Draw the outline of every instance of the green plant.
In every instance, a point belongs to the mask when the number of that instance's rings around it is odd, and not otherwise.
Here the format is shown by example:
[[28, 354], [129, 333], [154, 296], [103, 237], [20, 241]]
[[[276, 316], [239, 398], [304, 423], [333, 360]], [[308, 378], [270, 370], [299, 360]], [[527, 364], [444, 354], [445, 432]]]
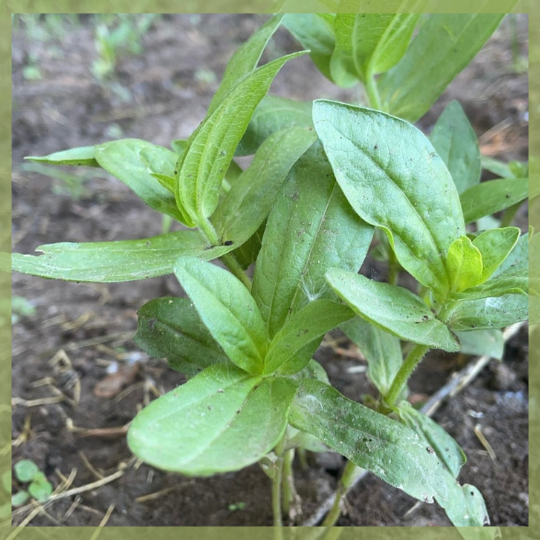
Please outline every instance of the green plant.
[[[185, 225], [188, 229], [141, 240], [40, 246], [41, 257], [13, 254], [13, 269], [35, 275], [77, 281], [119, 282], [174, 273], [189, 298], [156, 298], [140, 308], [136, 344], [189, 377], [188, 382], [154, 401], [136, 416], [127, 435], [130, 448], [141, 460], [162, 469], [192, 476], [205, 476], [236, 470], [258, 462], [271, 479], [274, 522], [277, 526], [294, 499], [292, 461], [295, 452], [333, 450], [349, 458], [327, 524], [336, 523], [340, 500], [361, 466], [422, 502], [438, 502], [456, 526], [480, 526], [489, 521], [480, 491], [456, 481], [466, 455], [439, 425], [407, 404], [407, 380], [429, 349], [481, 353], [496, 350], [499, 328], [527, 318], [527, 236], [514, 227], [498, 227], [483, 231], [471, 225], [526, 198], [517, 178], [480, 182], [481, 162], [476, 137], [459, 104], [451, 102], [429, 138], [411, 124], [424, 114], [456, 74], [464, 68], [502, 19], [500, 15], [430, 15], [408, 45], [419, 18], [414, 15], [275, 15], [234, 53], [202, 123], [187, 141], [173, 141], [173, 151], [133, 138], [59, 152], [37, 160], [50, 164], [101, 167], [123, 181], [152, 208]], [[372, 109], [321, 99], [309, 104], [265, 95], [282, 65], [308, 51], [291, 54], [257, 67], [266, 44], [281, 22], [307, 47], [319, 70], [341, 86], [363, 82]], [[326, 332], [339, 327], [359, 346], [369, 362], [369, 377], [380, 393], [370, 407], [346, 398], [330, 385], [325, 371], [312, 357]], [[391, 283], [380, 283], [358, 274], [376, 231], [390, 266]], [[401, 271], [410, 274], [418, 283], [416, 294], [397, 285]], [[250, 166], [242, 171], [234, 156], [255, 154]], [[245, 270], [255, 262], [252, 281]], [[219, 258], [228, 270], [209, 263]]]
[[32, 460], [23, 459], [15, 464], [14, 469], [15, 475], [18, 481], [22, 484], [27, 484], [26, 490], [19, 490], [12, 498], [12, 506], [21, 506], [31, 497], [40, 502], [46, 501], [52, 493], [53, 489], [51, 484], [47, 479], [43, 472], [41, 472], [36, 464]]
[[13, 296], [11, 300], [12, 324], [15, 324], [19, 321], [20, 317], [30, 317], [34, 315], [36, 311], [35, 307], [32, 302], [25, 298], [20, 296]]

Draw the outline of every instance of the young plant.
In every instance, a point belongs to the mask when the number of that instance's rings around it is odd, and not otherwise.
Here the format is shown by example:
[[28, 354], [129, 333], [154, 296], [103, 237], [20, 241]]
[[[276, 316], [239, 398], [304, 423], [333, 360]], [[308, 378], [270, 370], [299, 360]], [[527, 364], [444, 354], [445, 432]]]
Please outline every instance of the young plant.
[[[129, 185], [150, 207], [191, 228], [142, 240], [81, 244], [66, 243], [40, 246], [41, 257], [13, 254], [13, 269], [34, 275], [78, 281], [127, 281], [174, 273], [189, 298], [156, 298], [140, 308], [136, 342], [142, 349], [190, 377], [187, 383], [153, 401], [134, 418], [127, 439], [133, 453], [152, 466], [190, 476], [206, 476], [240, 469], [258, 462], [271, 479], [274, 523], [282, 524], [282, 509], [290, 509], [295, 500], [291, 466], [295, 450], [334, 450], [349, 459], [327, 524], [333, 525], [339, 516], [339, 502], [360, 466], [419, 500], [441, 505], [455, 526], [481, 526], [489, 521], [483, 498], [476, 488], [456, 481], [466, 456], [449, 434], [407, 402], [407, 380], [430, 348], [457, 353], [494, 330], [527, 318], [527, 236], [514, 227], [499, 227], [484, 231], [467, 229], [467, 224], [505, 208], [507, 189], [492, 189], [486, 198], [480, 179], [480, 159], [474, 134], [457, 103], [451, 104], [438, 123], [430, 140], [411, 124], [424, 113], [491, 34], [502, 17], [498, 15], [434, 15], [426, 19], [409, 47], [418, 17], [411, 15], [286, 15], [286, 25], [307, 48], [320, 71], [340, 84], [365, 82], [372, 109], [322, 99], [308, 104], [265, 95], [278, 72], [286, 62], [309, 52], [294, 53], [257, 67], [262, 51], [284, 17], [278, 14], [260, 28], [232, 57], [205, 119], [187, 141], [173, 141], [174, 152], [133, 138], [33, 158], [49, 164], [101, 167]], [[369, 363], [369, 377], [381, 394], [372, 408], [348, 399], [331, 386], [323, 368], [312, 358], [326, 332], [340, 327], [361, 349]], [[373, 281], [358, 273], [371, 245], [375, 229], [385, 238], [394, 263], [418, 281], [418, 295], [397, 285]], [[240, 169], [233, 156], [255, 154], [249, 168]], [[511, 184], [512, 205], [522, 200], [521, 192]], [[252, 281], [244, 270], [255, 262]], [[218, 257], [228, 270], [209, 263]]]
[[26, 488], [18, 491], [12, 498], [12, 505], [16, 507], [24, 504], [28, 499], [32, 498], [39, 502], [44, 502], [49, 498], [53, 490], [51, 483], [47, 479], [44, 473], [40, 471], [37, 465], [32, 460], [24, 459], [15, 464], [14, 469], [15, 475], [18, 481], [22, 484], [26, 484]]

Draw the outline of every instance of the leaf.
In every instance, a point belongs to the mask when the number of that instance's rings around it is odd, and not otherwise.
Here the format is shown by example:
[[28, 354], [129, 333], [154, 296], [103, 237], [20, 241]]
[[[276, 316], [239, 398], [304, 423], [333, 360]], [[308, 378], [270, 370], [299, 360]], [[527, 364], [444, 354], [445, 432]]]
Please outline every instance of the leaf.
[[419, 297], [406, 289], [388, 284], [374, 281], [355, 273], [338, 269], [332, 269], [327, 274], [327, 280], [332, 288], [359, 316], [385, 330], [401, 338], [420, 344], [452, 352], [460, 349], [456, 340], [448, 329]]
[[251, 119], [247, 129], [236, 150], [235, 155], [240, 156], [253, 155], [264, 141], [271, 135], [286, 128], [295, 127], [303, 127], [308, 128], [313, 127], [312, 118], [312, 102], [302, 102], [275, 96], [266, 95], [258, 105]]
[[58, 152], [45, 156], [29, 156], [24, 158], [24, 159], [36, 162], [43, 163], [50, 165], [88, 166], [93, 167], [99, 167], [99, 165], [95, 158], [95, 146], [84, 147], [74, 148]]
[[[494, 272], [490, 279], [495, 279], [501, 277], [527, 277], [529, 274], [529, 244], [530, 234], [522, 234], [519, 238], [515, 246], [502, 263]], [[531, 276], [536, 273], [531, 267]], [[533, 246], [537, 244], [535, 237], [533, 235], [534, 241]], [[534, 260], [531, 257], [531, 262]], [[532, 246], [531, 248], [531, 255], [532, 253]]]
[[215, 363], [229, 363], [230, 361], [202, 322], [195, 308], [188, 298], [157, 298], [145, 304], [138, 310], [138, 329], [133, 339], [136, 344], [147, 353], [156, 358], [166, 358], [170, 367], [182, 373], [192, 376], [201, 370]]
[[335, 46], [330, 63], [330, 72], [332, 80], [340, 87], [347, 88], [357, 84], [361, 75], [357, 72], [355, 62], [352, 36], [354, 29], [354, 25], [355, 15], [347, 13], [336, 13], [334, 20]]
[[454, 241], [450, 246], [447, 257], [447, 267], [449, 272], [451, 289], [452, 292], [459, 292], [474, 286], [482, 282], [483, 278], [483, 264], [482, 255], [480, 251], [467, 236], [462, 236]]
[[[6, 516], [1, 516], [5, 519], [8, 518], [11, 512], [11, 507], [9, 506], [18, 507], [24, 505], [28, 501], [29, 497], [28, 491], [19, 491], [12, 496], [11, 501], [11, 506], [7, 502], [8, 507], [7, 509], [8, 511]], [[10, 488], [11, 490], [11, 485]]]
[[32, 461], [27, 459], [23, 459], [16, 463], [14, 466], [15, 475], [20, 482], [26, 483], [32, 481], [35, 476], [40, 472], [38, 466]]
[[285, 432], [289, 407], [296, 389], [296, 382], [282, 378], [269, 378], [264, 380], [251, 376], [237, 368], [217, 364], [208, 368], [185, 384], [155, 400], [136, 416], [128, 432], [128, 445], [135, 455], [152, 466], [190, 476], [204, 476], [238, 470], [258, 461], [274, 447]]
[[246, 269], [255, 262], [262, 246], [262, 241], [266, 226], [266, 220], [253, 235], [245, 242], [234, 250], [232, 254], [236, 259], [244, 271]]
[[456, 101], [451, 101], [446, 107], [434, 126], [430, 139], [437, 153], [444, 161], [453, 179], [459, 193], [461, 193], [480, 182], [481, 170], [480, 152], [476, 135], [460, 104]]
[[520, 236], [520, 229], [516, 227], [507, 227], [488, 230], [482, 233], [473, 240], [473, 245], [479, 250], [482, 255], [483, 264], [482, 281], [487, 280], [505, 260], [516, 245]]
[[254, 299], [244, 285], [228, 271], [194, 257], [182, 257], [174, 264], [174, 272], [181, 284], [193, 303], [202, 321], [233, 363], [251, 374], [262, 374], [264, 360], [267, 351], [268, 337], [264, 324]]
[[346, 306], [326, 299], [321, 299], [311, 302], [289, 319], [280, 331], [276, 334], [269, 347], [263, 373], [268, 374], [278, 371], [282, 374], [290, 375], [298, 372], [308, 364], [312, 355], [318, 347], [323, 336], [329, 331], [337, 327], [344, 322], [354, 317], [354, 313]]
[[386, 395], [398, 371], [402, 364], [402, 353], [399, 339], [393, 335], [366, 321], [360, 317], [355, 317], [354, 319], [341, 325], [340, 328], [358, 347], [367, 361], [368, 365], [368, 374], [369, 378], [382, 395]]
[[340, 267], [356, 271], [361, 266], [372, 239], [373, 229], [362, 221], [349, 206], [334, 178], [332, 171], [320, 144], [316, 143], [295, 164], [274, 205], [268, 219], [261, 251], [258, 256], [253, 280], [252, 293], [257, 302], [270, 337], [274, 337], [289, 317], [311, 301], [318, 298], [336, 298], [325, 282], [325, 271], [332, 267]]
[[266, 219], [275, 201], [276, 197], [290, 170], [297, 161], [316, 140], [316, 134], [303, 128], [289, 128], [273, 134], [265, 141], [258, 150], [251, 164], [236, 181], [227, 195], [214, 214], [212, 221], [223, 241], [233, 241], [235, 246], [239, 246], [250, 238], [259, 228]]
[[166, 214], [191, 227], [195, 226], [184, 212], [178, 208], [174, 197], [169, 190], [163, 187], [151, 174], [156, 173], [167, 176], [173, 176], [178, 156], [173, 152], [167, 149], [139, 139], [125, 139], [102, 144], [95, 147], [95, 157], [100, 166], [127, 185], [149, 206], [156, 211]]
[[501, 330], [477, 330], [479, 331], [455, 332], [461, 344], [460, 352], [465, 354], [481, 356], [484, 355], [498, 360], [502, 360], [504, 352], [504, 339]]
[[489, 329], [497, 329], [505, 327], [515, 323], [527, 320], [528, 314], [528, 297], [520, 294], [507, 294], [496, 297], [491, 297], [468, 300], [460, 300], [447, 310], [444, 316], [444, 320], [449, 327], [454, 331], [463, 331]]
[[330, 72], [330, 62], [335, 46], [335, 36], [333, 31], [329, 25], [319, 16], [313, 13], [288, 13], [283, 20], [283, 25], [295, 38], [304, 48], [310, 50], [310, 56], [313, 62], [324, 76], [333, 82]]
[[410, 403], [403, 401], [398, 406], [398, 414], [404, 424], [414, 430], [419, 437], [425, 441], [452, 475], [457, 478], [461, 468], [466, 462], [466, 455], [454, 439], [440, 426], [430, 418], [413, 408]]
[[210, 217], [218, 204], [220, 186], [232, 159], [237, 146], [245, 132], [255, 109], [268, 90], [274, 78], [283, 65], [289, 60], [305, 54], [305, 52], [291, 54], [273, 61], [255, 70], [243, 78], [228, 94], [217, 108], [207, 116], [193, 138], [183, 160], [178, 179], [177, 200], [195, 222]]
[[365, 221], [384, 230], [388, 237], [401, 265], [421, 283], [433, 290], [436, 297], [444, 297], [449, 285], [445, 265], [445, 255], [454, 239], [465, 234], [465, 229], [458, 194], [446, 167], [424, 135], [409, 123], [377, 111], [328, 101], [315, 101], [313, 113], [315, 128], [323, 145], [339, 184], [352, 207]]
[[527, 178], [514, 178], [508, 179], [493, 180], [481, 183], [463, 192], [460, 197], [464, 218], [466, 223], [470, 223], [475, 221], [482, 217], [504, 210], [526, 199], [528, 195], [528, 184], [529, 182]]
[[172, 148], [174, 152], [181, 156], [184, 154], [187, 149], [188, 145], [188, 141], [184, 139], [176, 139], [171, 142], [171, 148]]
[[306, 380], [301, 383], [291, 407], [289, 421], [293, 427], [316, 436], [331, 448], [351, 460], [355, 465], [369, 470], [389, 484], [422, 501], [430, 503], [435, 499], [446, 511], [455, 526], [482, 526], [487, 515], [482, 497], [478, 495], [475, 507], [470, 501], [464, 486], [459, 486], [454, 477], [440, 461], [438, 457], [413, 430], [343, 396], [329, 385], [313, 380]]
[[284, 15], [275, 15], [258, 29], [247, 41], [237, 48], [235, 52], [227, 64], [220, 86], [214, 96], [208, 109], [208, 115], [215, 111], [235, 87], [240, 80], [254, 71], [268, 42], [281, 23]]
[[481, 155], [481, 162], [482, 168], [494, 174], [499, 177], [504, 178], [514, 178], [515, 176], [510, 169], [509, 165], [501, 161], [491, 158], [492, 157]]
[[458, 73], [466, 67], [497, 27], [505, 14], [472, 14], [433, 14], [421, 25], [418, 33], [400, 62], [388, 72], [380, 77], [378, 83], [380, 95], [386, 111], [406, 120], [415, 122], [424, 115]]
[[47, 500], [51, 495], [53, 490], [52, 484], [47, 480], [45, 476], [42, 472], [38, 472], [35, 476], [33, 480], [28, 487], [28, 493], [35, 499], [39, 502], [43, 502]]
[[82, 282], [122, 282], [144, 279], [171, 274], [174, 262], [182, 255], [196, 256], [206, 260], [218, 258], [232, 250], [235, 246], [210, 246], [197, 231], [178, 231], [163, 235], [137, 240], [130, 240], [110, 242], [70, 243], [65, 242], [40, 246], [35, 249], [44, 255], [37, 256], [14, 253], [12, 257], [12, 270], [28, 274], [53, 279]]
[[415, 27], [420, 15], [412, 13], [391, 13], [385, 14], [361, 13], [354, 16], [354, 24], [352, 36], [354, 62], [357, 70], [363, 80], [373, 75], [386, 72], [399, 62], [407, 49]]

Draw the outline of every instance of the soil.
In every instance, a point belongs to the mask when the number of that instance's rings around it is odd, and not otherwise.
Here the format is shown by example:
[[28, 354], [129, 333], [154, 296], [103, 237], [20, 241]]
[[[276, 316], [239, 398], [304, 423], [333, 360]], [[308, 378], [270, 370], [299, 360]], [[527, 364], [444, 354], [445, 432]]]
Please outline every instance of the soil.
[[[12, 293], [30, 300], [36, 313], [22, 318], [13, 326], [13, 434], [13, 460], [32, 458], [55, 486], [72, 473], [76, 487], [116, 472], [122, 463], [129, 465], [124, 475], [112, 483], [54, 503], [31, 525], [97, 526], [112, 504], [109, 526], [263, 526], [272, 524], [269, 481], [258, 466], [206, 479], [186, 478], [135, 463], [126, 443], [124, 429], [144, 403], [184, 382], [184, 378], [159, 360], [147, 358], [132, 342], [138, 308], [153, 297], [183, 294], [172, 275], [134, 283], [105, 285], [67, 283], [14, 274]], [[13, 35], [13, 247], [16, 252], [31, 253], [40, 244], [68, 241], [117, 240], [159, 235], [162, 220], [116, 179], [85, 172], [84, 195], [77, 201], [63, 193], [61, 180], [23, 169], [23, 157], [125, 137], [138, 137], [167, 147], [172, 139], [187, 137], [202, 119], [231, 52], [257, 28], [265, 16], [255, 15], [163, 15], [143, 38], [143, 53], [120, 56], [113, 85], [98, 83], [89, 70], [96, 57], [90, 17], [83, 18], [81, 25], [67, 25], [59, 35], [35, 40], [22, 25]], [[493, 525], [523, 526], [528, 524], [528, 344], [525, 328], [507, 346], [503, 364], [493, 361], [468, 388], [441, 407], [434, 417], [460, 443], [468, 457], [459, 480], [476, 485], [484, 495]], [[519, 15], [516, 35], [506, 20], [469, 67], [458, 76], [419, 126], [429, 132], [447, 101], [459, 98], [479, 136], [483, 154], [506, 160], [527, 158], [528, 78], [513, 64], [512, 41], [515, 37], [519, 55], [527, 55], [527, 17]], [[370, 475], [348, 495], [347, 511], [338, 524], [352, 526], [405, 525], [449, 525], [447, 518], [437, 505], [422, 504], [409, 512], [417, 501]], [[274, 94], [305, 100], [324, 97], [357, 102], [358, 90], [340, 90], [323, 78], [306, 57], [286, 65], [271, 89]], [[339, 455], [311, 455], [309, 469], [297, 467], [296, 478], [305, 518], [333, 491], [343, 462]], [[336, 387], [353, 400], [374, 391], [363, 373], [350, 373], [363, 364], [331, 347], [321, 347], [316, 355]], [[432, 394], [469, 360], [456, 355], [433, 352], [413, 375], [410, 385], [412, 398], [420, 402]], [[126, 374], [127, 389], [112, 398], [93, 391], [115, 366], [123, 373], [130, 359], [140, 361], [139, 371]], [[285, 31], [280, 29], [264, 60], [297, 50], [297, 45]], [[41, 80], [26, 80], [22, 73], [32, 60], [40, 69]], [[473, 429], [479, 424], [495, 455], [490, 456]], [[383, 265], [370, 261], [368, 271], [375, 276], [386, 273]], [[516, 219], [526, 231], [527, 212], [524, 206]], [[23, 518], [14, 515], [14, 525]]]

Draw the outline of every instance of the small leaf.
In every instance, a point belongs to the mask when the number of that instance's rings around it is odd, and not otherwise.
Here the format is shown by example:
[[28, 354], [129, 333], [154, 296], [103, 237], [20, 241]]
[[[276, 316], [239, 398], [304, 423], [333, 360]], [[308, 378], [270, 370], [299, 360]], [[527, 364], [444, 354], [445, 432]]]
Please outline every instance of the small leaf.
[[455, 332], [461, 344], [460, 352], [465, 354], [481, 356], [484, 355], [498, 360], [502, 360], [504, 352], [504, 339], [501, 330], [477, 330], [479, 331], [459, 332]]
[[416, 128], [407, 122], [374, 110], [350, 106], [335, 102], [317, 100], [314, 104], [313, 116], [315, 128], [323, 145], [339, 184], [352, 207], [366, 222], [384, 229], [401, 265], [421, 283], [432, 290], [437, 298], [444, 297], [449, 287], [445, 264], [445, 255], [454, 239], [466, 233], [458, 195], [454, 184], [446, 167], [424, 135]]
[[40, 502], [44, 502], [51, 496], [53, 489], [52, 484], [47, 480], [45, 476], [42, 472], [39, 472], [35, 475], [33, 480], [28, 487], [28, 492], [36, 501]]
[[278, 370], [283, 374], [294, 374], [304, 368], [309, 362], [312, 355], [318, 347], [323, 336], [329, 331], [337, 327], [344, 322], [354, 317], [354, 313], [347, 306], [328, 300], [320, 299], [310, 303], [290, 318], [276, 335], [270, 344], [265, 361], [264, 374], [271, 374]]
[[18, 480], [24, 483], [32, 481], [36, 475], [40, 472], [38, 466], [32, 461], [27, 459], [23, 459], [15, 464], [14, 467], [15, 474]]
[[218, 205], [220, 186], [232, 159], [237, 146], [245, 132], [255, 109], [268, 90], [274, 78], [283, 65], [289, 60], [305, 54], [305, 52], [291, 54], [273, 61], [253, 71], [238, 82], [214, 111], [209, 112], [202, 124], [190, 140], [190, 145], [183, 159], [177, 183], [177, 200], [195, 222], [210, 217]]
[[50, 165], [88, 166], [93, 167], [100, 167], [99, 163], [95, 160], [95, 146], [84, 147], [74, 148], [54, 153], [47, 156], [37, 157], [39, 156], [29, 156], [24, 158], [24, 159], [36, 162], [43, 163]]
[[506, 228], [492, 229], [484, 232], [478, 236], [473, 240], [473, 245], [479, 250], [482, 255], [483, 264], [482, 281], [487, 280], [505, 260], [514, 248], [520, 237], [520, 229], [513, 227], [506, 227]]
[[464, 218], [466, 223], [470, 223], [475, 221], [482, 217], [487, 216], [506, 209], [526, 199], [528, 195], [529, 182], [528, 178], [512, 178], [508, 179], [493, 180], [481, 183], [468, 189], [462, 193], [460, 197]]
[[402, 363], [402, 352], [399, 339], [392, 334], [383, 330], [359, 317], [355, 317], [354, 319], [340, 326], [340, 329], [358, 346], [368, 363], [368, 374], [369, 378], [382, 395], [386, 395]]
[[263, 370], [263, 362], [266, 355], [268, 343], [268, 335], [255, 301], [246, 288], [239, 280], [227, 271], [212, 264], [193, 257], [182, 257], [174, 264], [174, 272], [181, 284], [193, 303], [201, 319], [215, 339], [221, 346], [232, 362], [249, 373], [260, 374]]
[[480, 251], [467, 236], [462, 236], [454, 241], [451, 245], [448, 252], [446, 262], [450, 277], [451, 292], [459, 292], [474, 286], [482, 282], [483, 278], [483, 266], [482, 255]]
[[171, 147], [175, 153], [176, 153], [181, 156], [184, 154], [187, 149], [188, 145], [188, 141], [184, 139], [176, 139], [171, 142]]
[[205, 476], [241, 469], [254, 463], [271, 451], [285, 432], [289, 407], [296, 389], [296, 383], [288, 379], [278, 378], [259, 379], [239, 369], [218, 364], [208, 368], [185, 384], [155, 400], [137, 415], [128, 432], [128, 445], [134, 454], [147, 463], [164, 470], [176, 472], [191, 476]]
[[198, 232], [183, 230], [145, 239], [108, 242], [74, 243], [64, 243], [50, 244], [37, 247], [36, 250], [44, 254], [39, 256], [14, 253], [12, 257], [12, 267], [14, 271], [46, 278], [82, 282], [124, 282], [171, 274], [174, 262], [182, 255], [196, 256], [206, 260], [218, 258], [234, 249], [234, 246], [209, 246]]
[[[11, 499], [11, 505], [14, 507], [18, 507], [24, 505], [28, 500], [30, 496], [29, 495], [27, 491], [22, 490], [13, 495]], [[9, 516], [9, 511], [8, 514]], [[7, 515], [6, 518], [8, 517]]]
[[327, 274], [327, 280], [334, 291], [361, 317], [383, 329], [403, 339], [452, 352], [460, 349], [456, 340], [444, 323], [438, 320], [426, 304], [416, 295], [404, 288], [374, 281], [355, 273], [333, 268]]
[[240, 156], [253, 155], [264, 141], [271, 135], [276, 132], [287, 128], [296, 127], [313, 128], [312, 115], [312, 102], [302, 102], [275, 96], [266, 95], [258, 105], [251, 119], [247, 129], [236, 150], [235, 155]]
[[157, 298], [147, 303], [138, 310], [138, 329], [133, 339], [135, 343], [150, 355], [156, 358], [166, 358], [170, 367], [182, 373], [192, 376], [201, 370], [215, 363], [230, 363], [228, 358], [204, 325], [190, 300], [186, 298]]
[[436, 151], [445, 163], [453, 179], [459, 193], [461, 193], [480, 182], [481, 169], [480, 154], [476, 135], [460, 104], [456, 101], [451, 101], [446, 107], [434, 126], [430, 139]]
[[511, 170], [508, 164], [492, 158], [488, 156], [481, 156], [481, 162], [482, 168], [494, 174], [499, 177], [504, 178], [514, 178], [515, 176]]
[[495, 30], [505, 14], [487, 14], [471, 13], [469, 14], [433, 14], [421, 25], [418, 33], [400, 62], [393, 68], [379, 79], [379, 90], [385, 109], [398, 117], [415, 122], [424, 115], [458, 73], [465, 68]]

